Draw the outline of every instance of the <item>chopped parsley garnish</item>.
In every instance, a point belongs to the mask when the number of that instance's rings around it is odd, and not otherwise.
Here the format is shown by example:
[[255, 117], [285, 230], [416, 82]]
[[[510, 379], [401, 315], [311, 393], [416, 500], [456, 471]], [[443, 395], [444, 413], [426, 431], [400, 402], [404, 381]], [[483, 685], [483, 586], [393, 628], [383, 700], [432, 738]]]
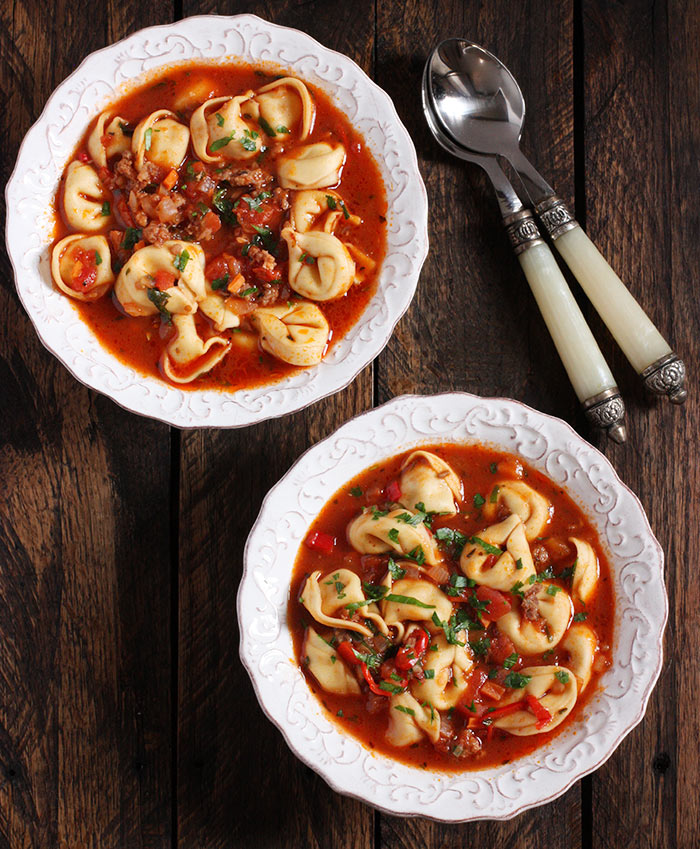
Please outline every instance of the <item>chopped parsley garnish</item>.
[[414, 561], [420, 566], [425, 562], [425, 554], [421, 546], [419, 545], [403, 556]]
[[250, 152], [255, 151], [257, 146], [255, 140], [260, 136], [257, 132], [246, 129], [244, 132], [244, 137], [240, 140], [241, 145], [245, 150]]
[[[548, 580], [554, 577], [553, 570], [551, 565], [541, 572], [535, 575], [531, 575], [528, 579], [528, 583], [531, 585], [535, 583], [540, 583], [544, 581]], [[550, 594], [556, 594], [556, 590], [555, 593]]]
[[510, 593], [520, 598], [524, 598], [524, 593], [521, 588], [524, 586], [523, 582], [517, 581], [510, 589]]
[[184, 248], [175, 258], [173, 263], [176, 269], [183, 273], [190, 258], [188, 251]]
[[547, 649], [542, 655], [542, 660], [545, 661], [549, 659], [553, 656], [554, 652], [554, 649]]
[[517, 663], [519, 656], [517, 652], [513, 652], [513, 653], [503, 661], [503, 668], [509, 670]]
[[217, 151], [224, 147], [234, 140], [235, 136], [235, 132], [233, 132], [228, 135], [218, 139], [213, 142], [209, 145], [209, 149], [213, 152]]
[[226, 189], [222, 188], [215, 191], [212, 200], [212, 204], [219, 214], [222, 220], [231, 227], [237, 227], [239, 223], [236, 215], [233, 210], [234, 206], [231, 200], [226, 197]]
[[344, 219], [348, 220], [350, 217], [350, 215], [344, 202], [345, 201], [340, 201], [340, 205], [342, 209], [343, 213]]
[[496, 474], [497, 472], [497, 465], [495, 462], [491, 462], [489, 467], [492, 474]]
[[253, 237], [253, 243], [263, 248], [275, 257], [277, 253], [277, 242], [272, 231], [269, 227], [263, 226], [253, 225], [253, 228], [256, 232], [256, 236]]
[[219, 113], [216, 113], [216, 118], [218, 126], [220, 127], [224, 126], [224, 120], [223, 116]]
[[226, 287], [228, 285], [230, 277], [227, 271], [223, 277], [215, 279], [211, 283], [211, 288], [215, 290], [219, 290]]
[[161, 291], [156, 288], [149, 288], [147, 292], [147, 298], [151, 301], [168, 323], [172, 323], [172, 317], [166, 308], [166, 305], [170, 297], [170, 296], [167, 292]]
[[372, 513], [372, 519], [376, 521], [378, 519], [388, 515], [389, 510], [380, 510], [375, 506], [371, 507]]
[[337, 717], [343, 718], [344, 716], [343, 710], [341, 709], [339, 709], [336, 714]]
[[518, 558], [515, 563], [515, 566], [516, 570], [521, 570], [523, 567], [522, 558]]
[[330, 210], [336, 210], [337, 206], [336, 198], [331, 195], [326, 194], [325, 198], [326, 198], [327, 205]]
[[548, 586], [546, 590], [546, 594], [547, 594], [554, 597], [557, 593], [561, 591], [561, 588], [556, 585], [552, 584]]
[[142, 238], [142, 229], [127, 227], [121, 247], [126, 250], [131, 250]]
[[574, 577], [575, 572], [577, 565], [578, 560], [574, 560], [576, 561], [571, 565], [572, 566], [564, 568], [558, 577], [561, 579], [569, 579]]
[[276, 132], [280, 134], [290, 134], [291, 131], [285, 126], [281, 125], [276, 128]]
[[555, 677], [563, 684], [567, 684], [570, 678], [569, 673], [564, 670], [559, 670], [555, 673]]
[[247, 297], [247, 296], [256, 294], [259, 290], [258, 291], [258, 287], [250, 287], [239, 293], [240, 298], [241, 297]]
[[268, 199], [272, 196], [270, 192], [265, 191], [261, 191], [256, 198], [252, 198], [248, 196], [244, 196], [243, 199], [247, 204], [251, 211], [258, 211], [263, 201]]
[[363, 494], [363, 490], [359, 487], [354, 487], [349, 490], [349, 494], [354, 497], [361, 497]]
[[337, 657], [335, 655], [331, 655], [330, 657], [331, 663], [335, 663], [337, 661]]
[[398, 686], [387, 681], [381, 681], [379, 684], [379, 688], [387, 692], [394, 694], [399, 694], [404, 692], [404, 688]]
[[399, 539], [399, 532], [398, 528], [391, 528], [387, 534], [388, 539], [393, 542], [397, 543]]
[[480, 493], [476, 493], [473, 497], [473, 501], [475, 508], [480, 509], [485, 503], [485, 499]]
[[503, 682], [506, 687], [513, 689], [522, 689], [528, 684], [531, 679], [531, 676], [515, 672], [510, 672], [505, 678]]
[[427, 514], [420, 512], [413, 515], [407, 512], [403, 512], [397, 516], [395, 520], [415, 527], [422, 523], [427, 516]]
[[456, 617], [454, 614], [447, 623], [441, 620], [440, 619], [435, 611], [432, 616], [432, 620], [435, 625], [443, 630], [444, 635], [447, 642], [453, 645], [465, 646], [466, 642], [460, 641], [457, 637], [457, 633], [463, 629], [457, 625]]
[[580, 613], [576, 613], [573, 617], [573, 621], [578, 622], [584, 621], [587, 619], [588, 613], [586, 612], [578, 612]]
[[497, 503], [499, 490], [500, 489], [499, 485], [495, 485], [490, 495], [489, 500], [490, 503]]
[[314, 257], [310, 256], [307, 252], [303, 252], [300, 258], [300, 263], [305, 263], [310, 265], [315, 263], [316, 261]]
[[97, 250], [95, 253], [95, 265], [98, 266], [102, 264], [102, 258], [99, 252]]
[[152, 128], [145, 129], [144, 138], [145, 149], [146, 151], [150, 150], [152, 142]]
[[410, 596], [389, 593], [384, 596], [384, 600], [401, 604], [411, 605], [425, 609], [435, 609], [435, 605], [427, 604], [414, 597]]
[[275, 137], [276, 133], [274, 129], [270, 125], [265, 118], [261, 115], [258, 119], [258, 123], [266, 134], [271, 137]]
[[495, 668], [490, 669], [487, 675], [488, 679], [493, 679], [497, 677], [499, 672], [498, 668], [494, 667]]
[[395, 710], [405, 713], [411, 716], [415, 717], [415, 712], [412, 708], [406, 707], [402, 705], [395, 705]]
[[485, 657], [488, 653], [492, 641], [488, 637], [484, 637], [477, 641], [470, 641], [469, 645], [476, 657]]
[[500, 548], [489, 543], [476, 536], [471, 536], [468, 541], [481, 547], [485, 551], [489, 554], [497, 555], [502, 556], [503, 552]]
[[388, 587], [381, 585], [377, 585], [367, 582], [362, 582], [363, 590], [367, 598], [371, 600], [378, 600], [383, 598], [388, 593]]
[[105, 201], [102, 205], [101, 211], [101, 215], [106, 217], [110, 215], [111, 213], [110, 201]]
[[389, 558], [388, 565], [388, 570], [391, 575], [393, 580], [397, 581], [404, 577], [406, 573], [406, 570], [400, 567], [393, 559], [394, 558]]
[[440, 528], [435, 531], [435, 536], [439, 541], [453, 545], [455, 548], [455, 557], [460, 557], [463, 548], [467, 541], [467, 537], [460, 531], [450, 528]]
[[424, 670], [424, 677], [427, 679], [434, 679], [435, 675], [435, 670], [433, 669], [428, 669]]

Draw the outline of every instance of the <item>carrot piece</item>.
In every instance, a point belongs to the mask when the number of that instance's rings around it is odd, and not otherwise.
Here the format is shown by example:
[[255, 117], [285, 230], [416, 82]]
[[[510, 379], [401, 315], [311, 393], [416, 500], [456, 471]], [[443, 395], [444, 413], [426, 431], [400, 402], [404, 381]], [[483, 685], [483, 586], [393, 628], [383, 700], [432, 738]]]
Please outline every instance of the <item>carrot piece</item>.
[[178, 180], [178, 173], [173, 168], [167, 175], [163, 180], [161, 185], [168, 191], [172, 189], [176, 184]]
[[505, 688], [493, 681], [487, 680], [481, 688], [480, 693], [490, 699], [497, 701], [501, 699], [505, 692]]

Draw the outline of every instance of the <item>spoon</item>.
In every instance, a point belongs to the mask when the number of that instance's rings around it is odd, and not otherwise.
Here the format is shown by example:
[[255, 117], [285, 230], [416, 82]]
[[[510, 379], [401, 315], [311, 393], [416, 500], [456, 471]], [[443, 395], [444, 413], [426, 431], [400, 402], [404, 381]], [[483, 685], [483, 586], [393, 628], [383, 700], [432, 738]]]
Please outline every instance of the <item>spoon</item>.
[[424, 76], [426, 96], [442, 129], [461, 147], [477, 153], [507, 158], [519, 175], [539, 217], [558, 250], [632, 365], [642, 378], [647, 388], [657, 394], [667, 394], [673, 403], [682, 404], [688, 396], [684, 384], [686, 370], [683, 361], [676, 355], [650, 319], [571, 214], [563, 202], [522, 153], [519, 145], [525, 114], [525, 101], [516, 80], [503, 63], [485, 49], [463, 38], [451, 38], [441, 43], [430, 55]]
[[626, 428], [624, 424], [624, 405], [612, 374], [548, 246], [542, 238], [530, 210], [526, 209], [495, 157], [467, 151], [453, 141], [442, 129], [429, 98], [426, 78], [429, 62], [423, 77], [423, 108], [428, 125], [439, 144], [451, 154], [463, 160], [477, 164], [484, 169], [492, 182], [507, 231], [512, 245], [525, 274], [567, 373], [589, 419], [595, 426], [604, 428], [610, 438], [619, 443], [626, 441]]

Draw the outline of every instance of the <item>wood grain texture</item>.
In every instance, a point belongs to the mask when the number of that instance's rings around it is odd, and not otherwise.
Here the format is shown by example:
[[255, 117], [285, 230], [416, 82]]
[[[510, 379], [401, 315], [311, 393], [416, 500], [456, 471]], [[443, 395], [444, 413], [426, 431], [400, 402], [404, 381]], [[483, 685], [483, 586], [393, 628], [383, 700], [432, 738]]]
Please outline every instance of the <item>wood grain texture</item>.
[[[4, 847], [161, 847], [170, 844], [170, 578], [168, 518], [170, 450], [168, 428], [131, 416], [82, 386], [41, 346], [15, 294], [9, 262], [3, 250], [0, 272], [0, 419], [4, 424], [0, 450], [0, 564], [0, 844]], [[70, 3], [13, 3], [1, 8], [0, 63], [5, 108], [0, 119], [0, 140], [3, 184], [8, 177], [22, 136], [39, 114], [50, 91], [91, 51], [103, 46], [108, 27], [112, 37], [122, 36], [121, 25], [112, 26], [104, 7], [93, 7], [88, 18]], [[148, 446], [149, 463], [143, 463], [143, 446]]]
[[697, 847], [700, 842], [697, 753], [700, 730], [695, 694], [700, 684], [697, 656], [696, 612], [700, 603], [698, 584], [688, 566], [700, 557], [697, 533], [685, 531], [687, 519], [697, 512], [698, 466], [697, 328], [700, 322], [700, 309], [694, 285], [699, 270], [698, 211], [688, 187], [698, 184], [698, 41], [700, 22], [697, 5], [636, 2], [620, 6], [603, 3], [586, 3], [584, 21], [586, 184], [587, 231], [691, 368], [689, 401], [682, 410], [644, 396], [635, 375], [615, 350], [611, 354], [630, 408], [631, 444], [613, 452], [620, 475], [638, 493], [666, 555], [667, 582], [671, 604], [665, 647], [667, 665], [650, 702], [646, 718], [609, 762], [593, 776], [593, 847]]
[[[342, 421], [372, 406], [372, 372], [367, 368], [347, 390], [300, 413], [244, 430], [185, 434], [182, 443], [179, 610], [180, 620], [177, 762], [178, 766], [177, 846], [183, 847], [274, 849], [325, 849], [331, 845], [357, 849], [373, 845], [374, 811], [357, 802], [339, 799], [316, 774], [297, 761], [259, 708], [249, 679], [239, 660], [235, 602], [241, 574], [244, 543], [265, 494], [304, 450], [334, 430]], [[239, 3], [216, 7], [216, 11], [228, 13], [252, 12], [274, 22], [302, 28], [327, 46], [342, 51], [371, 73], [374, 38], [374, 11], [371, 2], [294, 4]], [[199, 10], [214, 11], [214, 7], [185, 4], [184, 15]]]

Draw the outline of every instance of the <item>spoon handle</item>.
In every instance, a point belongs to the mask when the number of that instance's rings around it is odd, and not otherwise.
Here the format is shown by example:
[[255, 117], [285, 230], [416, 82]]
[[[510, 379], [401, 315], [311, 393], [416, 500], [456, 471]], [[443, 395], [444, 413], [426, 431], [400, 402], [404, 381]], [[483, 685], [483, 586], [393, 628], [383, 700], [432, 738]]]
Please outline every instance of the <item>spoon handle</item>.
[[530, 210], [524, 209], [504, 219], [511, 242], [574, 389], [589, 419], [595, 426], [603, 428], [615, 442], [625, 442], [626, 436], [624, 421], [625, 407], [611, 371], [549, 247], [542, 239]]
[[561, 255], [631, 364], [640, 375], [649, 390], [660, 395], [667, 394], [673, 403], [682, 404], [688, 395], [684, 385], [686, 371], [684, 363], [674, 352], [636, 300], [559, 198], [553, 195], [536, 204], [536, 212]]

